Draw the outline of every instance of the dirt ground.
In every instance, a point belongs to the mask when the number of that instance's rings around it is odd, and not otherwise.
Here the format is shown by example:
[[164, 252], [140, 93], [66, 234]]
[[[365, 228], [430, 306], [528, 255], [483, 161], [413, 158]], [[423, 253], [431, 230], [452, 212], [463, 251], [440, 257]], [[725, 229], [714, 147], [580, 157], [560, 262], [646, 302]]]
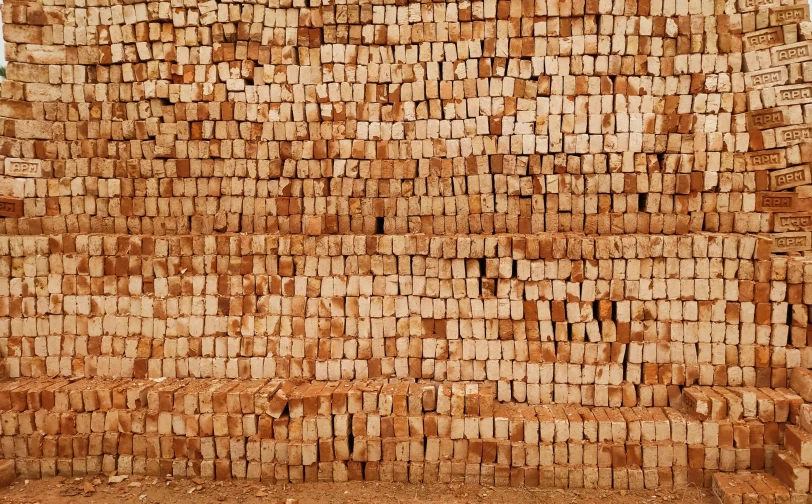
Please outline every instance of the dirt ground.
[[231, 503], [242, 504], [273, 504], [428, 503], [446, 504], [469, 503], [520, 504], [553, 502], [557, 504], [645, 504], [659, 502], [668, 502], [676, 504], [715, 504], [716, 500], [707, 490], [692, 488], [674, 490], [664, 489], [654, 491], [568, 490], [497, 488], [485, 486], [452, 484], [422, 485], [359, 482], [343, 483], [311, 483], [281, 486], [266, 486], [253, 482], [214, 483], [197, 480], [164, 480], [148, 477], [130, 477], [118, 483], [109, 483], [106, 478], [30, 480], [18, 480], [13, 486], [0, 490], [0, 504], [64, 504], [68, 503], [173, 504], [193, 502], [197, 504]]

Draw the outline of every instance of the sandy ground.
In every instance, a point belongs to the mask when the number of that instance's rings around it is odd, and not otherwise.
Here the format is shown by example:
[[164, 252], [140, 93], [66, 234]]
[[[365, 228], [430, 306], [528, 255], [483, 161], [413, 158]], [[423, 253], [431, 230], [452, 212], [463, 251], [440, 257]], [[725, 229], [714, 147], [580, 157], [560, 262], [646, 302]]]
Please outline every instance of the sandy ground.
[[164, 480], [152, 478], [131, 477], [117, 484], [98, 478], [74, 479], [18, 480], [13, 486], [0, 490], [0, 504], [60, 504], [73, 503], [160, 504], [210, 504], [224, 502], [242, 504], [279, 504], [420, 503], [454, 504], [463, 503], [525, 504], [533, 503], [552, 504], [645, 504], [659, 502], [668, 502], [678, 504], [714, 504], [718, 501], [705, 489], [690, 488], [674, 490], [667, 489], [641, 491], [524, 489], [452, 484], [414, 485], [391, 483], [311, 483], [281, 486], [263, 486], [259, 483], [243, 482], [219, 483], [190, 480]]

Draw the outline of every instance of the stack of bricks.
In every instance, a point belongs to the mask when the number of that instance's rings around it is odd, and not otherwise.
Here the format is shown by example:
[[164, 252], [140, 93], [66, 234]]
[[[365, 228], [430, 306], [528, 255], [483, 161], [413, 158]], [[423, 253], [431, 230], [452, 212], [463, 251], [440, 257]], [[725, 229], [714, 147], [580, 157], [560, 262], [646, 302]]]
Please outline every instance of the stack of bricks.
[[712, 487], [723, 502], [807, 502], [812, 458], [812, 29], [808, 4], [793, 0], [417, 0], [105, 1], [10, 0], [2, 6], [8, 79], [0, 87], [0, 451], [26, 478], [107, 473], [250, 479], [274, 482], [366, 480], [631, 489], [694, 485]]
[[[812, 236], [809, 232], [812, 225], [812, 171], [809, 164], [797, 164], [798, 157], [787, 146], [801, 143], [801, 152], [808, 152], [807, 139], [812, 138], [812, 119], [808, 118], [805, 109], [812, 99], [812, 46], [808, 40], [812, 33], [812, 28], [809, 24], [809, 6], [805, 3], [789, 2], [785, 5], [762, 9], [755, 8], [755, 12], [743, 15], [741, 24], [744, 65], [748, 71], [744, 76], [748, 111], [746, 115], [749, 134], [748, 168], [755, 171], [758, 191], [756, 209], [771, 213], [774, 249], [778, 252], [811, 250]], [[762, 0], [741, 0], [755, 7]]]
[[[0, 419], [3, 456], [17, 458], [19, 470], [25, 477], [80, 476], [104, 472], [226, 479], [244, 478], [273, 482], [375, 480], [419, 483], [459, 481], [492, 485], [524, 485], [534, 487], [635, 489], [709, 484], [714, 474], [738, 471], [771, 471], [780, 464], [784, 435], [789, 450], [797, 428], [787, 422], [798, 415], [804, 399], [788, 389], [725, 387], [689, 387], [685, 396], [712, 398], [710, 408], [683, 405], [677, 397], [672, 405], [660, 407], [589, 407], [577, 405], [527, 405], [498, 403], [493, 387], [472, 382], [444, 383], [371, 380], [327, 382], [279, 380], [105, 380], [96, 378], [76, 381], [23, 379], [6, 383], [0, 391]], [[803, 462], [809, 463], [808, 443], [803, 452]]]
[[702, 234], [678, 236], [582, 237], [551, 235], [516, 237], [334, 236], [314, 237], [238, 236], [138, 237], [95, 235], [62, 235], [55, 237], [0, 237], [0, 254], [6, 254], [0, 280], [7, 297], [0, 298], [4, 337], [0, 341], [9, 377], [229, 378], [234, 379], [284, 378], [313, 380], [392, 379], [487, 382], [495, 386], [499, 401], [607, 406], [663, 405], [686, 386], [786, 387], [791, 369], [812, 366], [808, 307], [812, 304], [812, 260], [769, 256], [769, 240], [748, 236]]
[[[789, 491], [778, 479], [771, 475], [762, 473], [741, 473], [737, 474], [717, 473], [713, 478], [712, 491], [718, 497], [722, 504], [755, 504], [759, 503], [770, 504], [791, 504], [793, 500]], [[796, 502], [802, 503], [804, 501], [799, 498]]]
[[712, 490], [724, 504], [743, 504], [752, 502], [789, 503], [795, 501], [805, 503], [809, 492], [812, 466], [812, 404], [807, 403], [812, 399], [812, 373], [800, 368], [792, 374], [792, 382], [802, 395], [797, 397], [791, 414], [795, 419], [796, 425], [785, 424], [785, 449], [773, 453], [773, 459], [775, 476], [758, 473], [743, 472], [738, 474], [717, 472], [712, 475]]
[[812, 373], [808, 370], [799, 368], [792, 373], [791, 384], [796, 388], [807, 403], [800, 405], [797, 417], [796, 425], [787, 425], [785, 436], [785, 449], [775, 453], [775, 475], [791, 490], [802, 494], [809, 492], [812, 478], [812, 405], [808, 404], [812, 399]]
[[65, 7], [56, 2], [11, 0], [3, 10], [9, 80], [3, 83], [0, 128], [6, 175], [43, 177], [7, 183], [21, 216], [0, 221], [0, 234], [21, 235], [76, 233], [179, 235], [225, 232], [320, 235], [375, 234], [486, 235], [570, 232], [592, 234], [778, 233], [775, 248], [784, 251], [809, 251], [809, 213], [793, 214], [812, 205], [810, 130], [804, 106], [812, 101], [810, 31], [806, 4], [780, 6], [780, 0], [643, 0], [486, 0], [451, 2], [272, 0], [265, 2], [114, 2]]

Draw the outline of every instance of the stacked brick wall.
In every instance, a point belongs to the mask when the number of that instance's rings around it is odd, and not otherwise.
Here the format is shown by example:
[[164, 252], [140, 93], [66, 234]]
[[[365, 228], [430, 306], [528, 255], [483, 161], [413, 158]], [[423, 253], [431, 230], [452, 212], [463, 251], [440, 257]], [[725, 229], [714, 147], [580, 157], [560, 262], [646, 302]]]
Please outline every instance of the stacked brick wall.
[[631, 488], [712, 484], [719, 495], [763, 494], [776, 479], [736, 480], [718, 473], [773, 472], [787, 490], [771, 492], [803, 502], [809, 491], [812, 442], [812, 170], [812, 32], [807, 3], [788, 0], [498, 0], [445, 2], [285, 0], [218, 2], [85, 0], [65, 2], [8, 1], [2, 9], [8, 66], [0, 94], [0, 454], [29, 477], [109, 472], [291, 481], [365, 479], [421, 482], [458, 481], [535, 486]]

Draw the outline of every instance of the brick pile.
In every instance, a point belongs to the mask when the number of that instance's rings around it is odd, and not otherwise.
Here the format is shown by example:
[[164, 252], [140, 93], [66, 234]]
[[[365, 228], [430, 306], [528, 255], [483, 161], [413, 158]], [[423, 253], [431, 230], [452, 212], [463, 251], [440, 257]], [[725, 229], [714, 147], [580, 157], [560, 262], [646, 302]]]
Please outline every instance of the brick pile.
[[810, 206], [809, 134], [804, 106], [812, 97], [806, 4], [779, 6], [778, 0], [702, 1], [495, 0], [440, 3], [342, 3], [269, 0], [266, 4], [207, 2], [200, 3], [140, 2], [66, 7], [45, 2], [11, 1], [4, 10], [9, 65], [1, 112], [6, 174], [46, 177], [13, 184], [23, 217], [3, 220], [0, 232], [12, 235], [75, 233], [208, 234], [217, 231], [286, 234], [533, 234], [543, 232], [677, 234], [692, 232], [748, 233], [795, 232], [775, 240], [779, 250], [810, 250], [809, 214], [788, 215]]
[[258, 479], [269, 482], [372, 480], [422, 482], [467, 481], [481, 484], [634, 489], [708, 484], [716, 472], [773, 470], [785, 452], [780, 451], [785, 431], [788, 448], [804, 432], [804, 462], [809, 462], [810, 434], [788, 423], [791, 416], [798, 416], [804, 400], [789, 389], [734, 387], [689, 387], [686, 393], [712, 398], [713, 405], [704, 415], [701, 407], [589, 407], [572, 404], [539, 406], [498, 403], [493, 387], [472, 382], [443, 383], [370, 380], [327, 382], [279, 380], [105, 380], [95, 378], [75, 381], [24, 379], [6, 383], [0, 392], [3, 455], [16, 458], [25, 477], [110, 473]]
[[750, 236], [682, 235], [678, 236], [579, 237], [549, 235], [518, 237], [330, 236], [320, 237], [235, 236], [143, 237], [65, 234], [55, 237], [0, 237], [5, 275], [0, 280], [9, 297], [0, 298], [0, 316], [6, 317], [2, 346], [9, 377], [86, 376], [141, 378], [297, 378], [320, 380], [384, 378], [493, 382], [500, 401], [573, 403], [601, 406], [661, 404], [685, 385], [786, 387], [790, 369], [812, 366], [808, 318], [812, 295], [812, 261], [769, 256], [769, 241]]
[[27, 477], [76, 476], [109, 472], [285, 482], [367, 480], [632, 489], [696, 485], [711, 487], [723, 502], [808, 502], [812, 456], [812, 29], [808, 4], [791, 0], [509, 0], [408, 2], [404, 0], [108, 1], [8, 1], [2, 7], [8, 69], [0, 93], [0, 454]]

